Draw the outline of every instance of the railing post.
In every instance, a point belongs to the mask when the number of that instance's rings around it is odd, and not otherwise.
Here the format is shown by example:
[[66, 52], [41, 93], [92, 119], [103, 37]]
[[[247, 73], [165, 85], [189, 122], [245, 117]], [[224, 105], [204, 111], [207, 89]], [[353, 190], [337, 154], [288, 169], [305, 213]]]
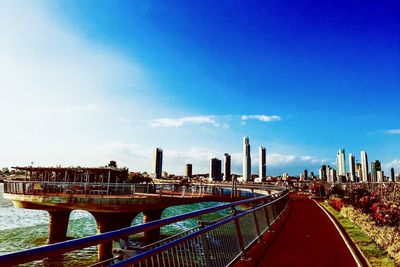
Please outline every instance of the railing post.
[[[204, 256], [205, 260], [205, 266], [208, 267], [213, 267], [213, 263], [211, 260], [211, 255], [209, 246], [207, 236], [206, 238], [206, 233], [202, 234], [201, 235], [201, 240], [203, 247]], [[203, 228], [204, 228], [205, 224], [204, 221], [199, 221], [200, 227]]]
[[[244, 246], [243, 239], [241, 232], [240, 226], [238, 218], [234, 218], [234, 222], [236, 233], [236, 234], [238, 241], [241, 252], [242, 250], [242, 255], [244, 254], [244, 250], [245, 250]], [[233, 208], [232, 206], [232, 210], [233, 216], [237, 215], [238, 212], [237, 211], [234, 206]]]
[[258, 220], [256, 213], [256, 211], [251, 212], [253, 213], [255, 223], [257, 235], [258, 236], [258, 240], [260, 241], [261, 237], [259, 225]]

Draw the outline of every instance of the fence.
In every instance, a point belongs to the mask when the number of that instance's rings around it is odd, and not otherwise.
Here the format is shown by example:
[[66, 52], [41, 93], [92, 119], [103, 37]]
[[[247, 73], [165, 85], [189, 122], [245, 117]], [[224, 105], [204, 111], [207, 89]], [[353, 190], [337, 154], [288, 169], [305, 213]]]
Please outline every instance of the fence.
[[93, 196], [105, 196], [109, 195], [116, 196], [127, 196], [133, 197], [142, 194], [151, 194], [166, 197], [202, 197], [208, 195], [220, 196], [223, 195], [231, 195], [237, 197], [247, 197], [252, 196], [252, 187], [246, 190], [242, 189], [234, 192], [229, 187], [216, 184], [205, 184], [203, 185], [197, 184], [182, 186], [178, 184], [173, 184], [169, 183], [165, 184], [139, 184], [117, 183], [91, 183], [69, 182], [29, 181], [13, 180], [4, 180], [4, 193], [10, 194], [56, 196], [60, 195]]
[[203, 222], [197, 229], [193, 229], [184, 233], [150, 245], [146, 247], [136, 255], [125, 259], [111, 266], [144, 266], [148, 267], [153, 266], [172, 266], [176, 267], [191, 266], [219, 267], [232, 265], [240, 256], [244, 255], [245, 251], [263, 235], [281, 214], [287, 206], [288, 197], [288, 193], [285, 191], [270, 202], [258, 204], [257, 206], [245, 211], [239, 211], [233, 206], [231, 216], [227, 216], [211, 223]]
[[[230, 265], [244, 253], [246, 249], [259, 239], [262, 234], [266, 232], [285, 209], [288, 201], [288, 192], [284, 188], [274, 187], [267, 187], [262, 189], [258, 188], [243, 188], [238, 191], [243, 192], [252, 192], [247, 196], [251, 198], [196, 211], [139, 225], [84, 238], [76, 239], [36, 248], [0, 256], [0, 266], [10, 266], [58, 255], [72, 251], [115, 240], [126, 239], [131, 235], [155, 229], [178, 222], [194, 218], [200, 220], [200, 226], [172, 238], [155, 243], [137, 252], [120, 250], [123, 259], [114, 266], [199, 266], [214, 267]], [[218, 220], [209, 222], [202, 220], [202, 216], [229, 209], [231, 214]], [[264, 196], [255, 196], [254, 191], [264, 192]], [[220, 190], [210, 189], [219, 192], [230, 189], [221, 187]], [[265, 195], [272, 191], [278, 192], [271, 195]], [[130, 257], [128, 252], [136, 255]], [[249, 209], [242, 209], [245, 205]]]

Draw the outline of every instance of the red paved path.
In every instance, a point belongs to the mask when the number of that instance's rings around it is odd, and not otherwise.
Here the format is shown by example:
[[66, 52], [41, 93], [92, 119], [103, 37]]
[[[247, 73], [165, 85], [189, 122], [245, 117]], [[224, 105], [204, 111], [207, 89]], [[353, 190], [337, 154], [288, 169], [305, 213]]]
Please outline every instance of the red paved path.
[[313, 201], [302, 195], [290, 195], [291, 207], [287, 220], [282, 229], [277, 235], [275, 239], [267, 250], [265, 254], [259, 262], [259, 266], [341, 266], [357, 266], [355, 261], [334, 225], [329, 218], [319, 206]]

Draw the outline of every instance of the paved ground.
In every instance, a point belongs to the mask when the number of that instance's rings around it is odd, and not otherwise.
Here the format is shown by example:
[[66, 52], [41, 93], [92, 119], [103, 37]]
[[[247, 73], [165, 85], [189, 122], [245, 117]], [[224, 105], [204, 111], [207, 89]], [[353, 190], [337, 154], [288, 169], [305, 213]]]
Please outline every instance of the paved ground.
[[329, 218], [319, 206], [314, 201], [309, 199], [305, 196], [296, 194], [290, 194], [291, 208], [288, 214], [287, 220], [283, 227], [259, 261], [258, 266], [349, 266], [357, 266], [357, 265], [345, 243]]

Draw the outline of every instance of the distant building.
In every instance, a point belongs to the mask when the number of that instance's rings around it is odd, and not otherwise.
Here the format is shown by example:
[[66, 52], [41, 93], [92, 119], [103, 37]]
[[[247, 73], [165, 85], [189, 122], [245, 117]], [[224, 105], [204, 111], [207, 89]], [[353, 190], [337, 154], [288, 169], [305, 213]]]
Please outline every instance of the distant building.
[[346, 150], [342, 149], [338, 151], [337, 156], [336, 165], [337, 163], [337, 173], [339, 177], [346, 177], [346, 173], [345, 158], [345, 151]]
[[220, 160], [216, 158], [212, 158], [210, 161], [210, 172], [209, 176], [210, 180], [217, 181], [218, 181], [222, 180], [221, 165], [221, 160]]
[[191, 178], [193, 176], [192, 173], [192, 164], [186, 164], [185, 167], [185, 176]]
[[225, 153], [224, 156], [224, 181], [230, 181], [232, 180], [231, 169], [231, 156], [227, 153]]
[[395, 182], [395, 172], [393, 166], [390, 171], [391, 175], [390, 173], [390, 180], [391, 182]]
[[243, 180], [246, 181], [250, 181], [251, 179], [251, 163], [250, 146], [249, 139], [246, 135], [243, 139]]
[[377, 182], [385, 182], [386, 180], [385, 181], [384, 171], [380, 170], [378, 171], [377, 172]]
[[375, 160], [377, 161], [371, 162], [371, 182], [378, 182], [377, 172], [380, 171], [381, 171], [381, 164], [379, 160]]
[[361, 171], [362, 175], [360, 178], [360, 182], [365, 182], [369, 181], [368, 176], [369, 171], [368, 168], [368, 156], [366, 152], [365, 151], [361, 151], [361, 155], [360, 153], [361, 158], [362, 172]]
[[326, 165], [322, 165], [319, 170], [319, 179], [324, 180], [326, 181], [327, 179], [327, 167]]
[[160, 148], [156, 148], [154, 152], [153, 164], [155, 176], [157, 178], [161, 178], [162, 176], [162, 168], [163, 154], [163, 150]]
[[308, 171], [306, 168], [303, 172], [303, 177], [305, 180], [308, 179]]
[[265, 181], [266, 175], [266, 148], [262, 146], [260, 146], [259, 149], [259, 178], [262, 180], [260, 181]]
[[358, 183], [360, 181], [360, 177], [362, 177], [362, 164], [360, 163], [356, 163], [355, 167], [355, 171], [357, 180]]
[[328, 166], [329, 167], [329, 171], [328, 182], [335, 182], [337, 179], [336, 174], [336, 170]]
[[283, 180], [287, 180], [289, 178], [289, 174], [285, 172], [285, 173], [282, 174], [282, 178]]
[[350, 181], [355, 182], [356, 182], [356, 174], [355, 161], [355, 157], [354, 155], [350, 153], [349, 156], [349, 163]]

